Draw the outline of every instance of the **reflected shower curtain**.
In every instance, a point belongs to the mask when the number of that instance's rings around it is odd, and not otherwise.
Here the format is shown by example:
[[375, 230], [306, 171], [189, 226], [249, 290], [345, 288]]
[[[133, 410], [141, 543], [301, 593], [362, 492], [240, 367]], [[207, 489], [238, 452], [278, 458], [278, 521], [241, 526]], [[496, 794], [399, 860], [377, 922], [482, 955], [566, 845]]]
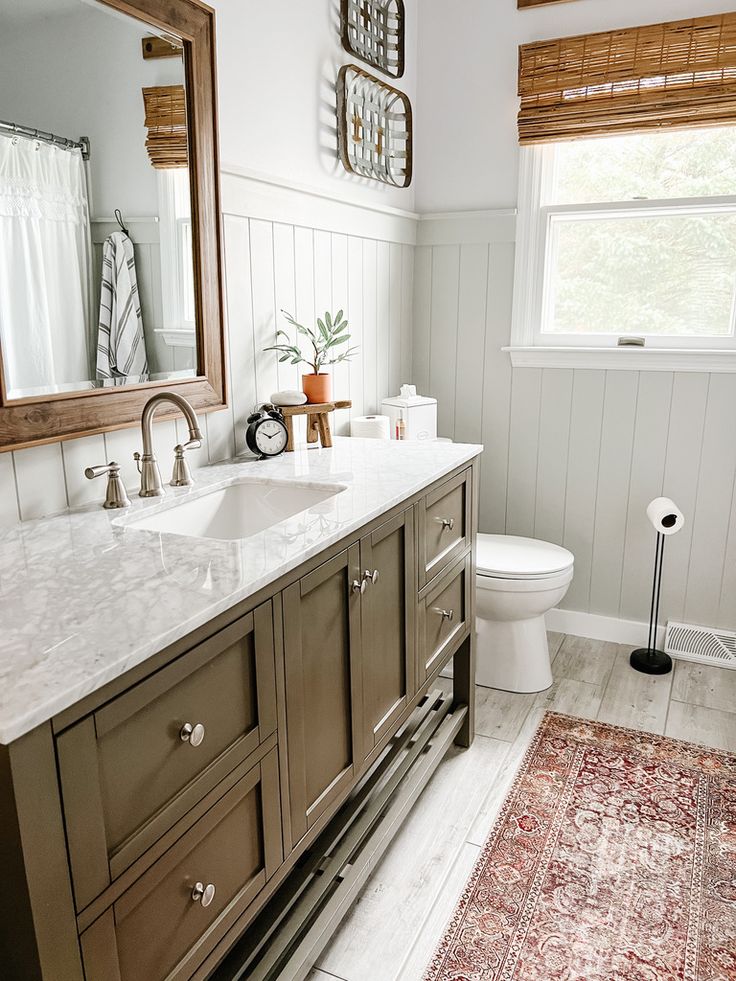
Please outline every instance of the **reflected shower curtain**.
[[80, 149], [68, 150], [23, 137], [0, 135], [0, 324], [6, 388], [11, 397], [18, 397], [24, 392], [50, 390], [59, 386], [84, 387], [91, 377], [90, 312], [91, 231], [85, 167]]

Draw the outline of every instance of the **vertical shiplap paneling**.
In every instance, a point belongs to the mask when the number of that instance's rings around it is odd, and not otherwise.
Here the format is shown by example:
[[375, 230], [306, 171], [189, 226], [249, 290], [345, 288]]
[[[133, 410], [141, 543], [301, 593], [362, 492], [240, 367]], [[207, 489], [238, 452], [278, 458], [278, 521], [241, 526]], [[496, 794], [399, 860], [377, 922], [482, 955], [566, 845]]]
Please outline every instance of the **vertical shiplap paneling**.
[[[333, 234], [331, 249], [332, 273], [331, 272], [332, 288], [331, 313], [336, 314], [341, 310], [346, 313], [348, 305], [348, 243], [346, 235]], [[346, 362], [332, 367], [333, 383], [333, 394], [335, 399], [350, 399], [350, 365]], [[337, 435], [350, 435], [350, 410], [338, 410], [334, 415], [334, 430]], [[336, 356], [340, 356], [353, 343], [352, 340], [332, 348]], [[350, 333], [349, 329], [345, 332]]]
[[407, 245], [402, 245], [402, 263], [400, 346], [399, 384], [413, 383], [413, 319], [414, 247]]
[[68, 505], [62, 453], [60, 444], [56, 443], [22, 450], [14, 452], [15, 472], [21, 519], [26, 520], [63, 511]]
[[455, 426], [455, 440], [476, 443], [481, 442], [483, 413], [483, 381], [488, 293], [489, 265], [489, 245], [462, 245], [460, 256], [459, 296], [457, 326], [457, 354], [455, 370], [455, 402], [454, 406]]
[[705, 417], [709, 386], [712, 376], [698, 373], [676, 373], [674, 381], [663, 489], [664, 495], [673, 499], [686, 517], [686, 523], [681, 532], [669, 538], [665, 551], [665, 570], [663, 580], [661, 605], [662, 619], [682, 619], [687, 586], [694, 517], [699, 482]]
[[256, 403], [265, 403], [278, 388], [278, 359], [276, 353], [263, 350], [276, 342], [276, 319], [274, 305], [274, 260], [273, 227], [270, 222], [250, 220], [251, 281]]
[[390, 336], [390, 321], [391, 313], [390, 290], [390, 244], [386, 242], [377, 242], [377, 273], [376, 288], [377, 322], [376, 376], [377, 382], [376, 405], [376, 411], [380, 411], [382, 402], [389, 394]]
[[482, 440], [485, 450], [481, 460], [480, 506], [480, 525], [482, 530], [491, 533], [504, 533], [506, 529], [506, 498], [508, 471], [512, 371], [508, 355], [500, 349], [508, 343], [509, 325], [511, 321], [515, 252], [513, 243], [492, 243], [489, 248], [482, 400]]
[[506, 517], [506, 530], [508, 534], [533, 537], [536, 500], [536, 490], [542, 382], [542, 370], [535, 368], [517, 369], [513, 375], [511, 397], [511, 416]]
[[413, 303], [412, 364], [414, 381], [420, 394], [429, 394], [431, 344], [432, 298], [432, 247], [422, 246], [415, 249]]
[[429, 393], [438, 400], [438, 434], [443, 437], [455, 438], [455, 398], [460, 260], [460, 246], [450, 245], [441, 245], [433, 248], [432, 265], [432, 277], [431, 328], [432, 340], [430, 354]]
[[14, 466], [13, 453], [0, 454], [0, 529], [14, 525], [20, 520], [20, 516]]
[[[276, 328], [284, 330], [288, 327], [282, 310], [294, 315], [296, 308], [295, 263], [294, 250], [294, 226], [277, 223], [273, 226], [274, 304], [276, 315]], [[283, 390], [300, 389], [298, 368], [292, 365], [290, 361], [282, 362], [277, 361], [278, 389]]]
[[377, 242], [365, 239], [363, 243], [363, 349], [362, 349], [364, 414], [376, 413], [378, 409], [377, 350], [378, 313], [377, 300], [377, 283], [378, 267]]
[[402, 245], [397, 243], [391, 243], [389, 247], [389, 339], [387, 391], [389, 396], [398, 395], [401, 382], [401, 339], [402, 317]]
[[251, 288], [250, 230], [248, 220], [239, 217], [225, 216], [225, 269], [227, 294], [231, 389], [231, 399], [233, 410], [233, 425], [235, 433], [235, 450], [238, 454], [246, 449], [244, 433], [246, 420], [257, 400], [254, 366], [253, 315]]
[[622, 578], [629, 491], [640, 372], [618, 371], [607, 371], [599, 469], [598, 475], [589, 608], [592, 613], [606, 614], [613, 609], [618, 610]]
[[575, 556], [574, 579], [562, 604], [565, 608], [587, 612], [589, 608], [594, 535], [605, 387], [605, 372], [590, 370], [579, 370], [574, 373], [572, 397], [568, 455], [568, 475], [565, 502], [563, 543]]
[[732, 598], [730, 616], [721, 623], [720, 608], [720, 591], [713, 588], [714, 573], [720, 570], [722, 577], [725, 564], [734, 485], [736, 477], [736, 441], [733, 430], [736, 417], [736, 381], [727, 374], [715, 374], [710, 377], [696, 501], [691, 520], [692, 536], [684, 611], [685, 621], [717, 626], [733, 624], [733, 613], [736, 608], [736, 597]]
[[640, 376], [637, 406], [637, 413], [628, 497], [627, 520], [619, 613], [622, 618], [643, 621], [649, 617], [654, 547], [653, 531], [646, 515], [646, 508], [650, 501], [662, 493], [672, 394], [673, 374], [668, 372], [646, 372]]
[[729, 525], [725, 543], [725, 553], [721, 576], [721, 583], [717, 621], [717, 625], [736, 630], [736, 483], [732, 490], [731, 509]]
[[568, 475], [568, 458], [573, 379], [573, 371], [564, 369], [544, 369], [542, 377], [542, 385], [535, 501], [534, 537], [561, 545], [564, 535], [565, 499]]
[[348, 262], [347, 311], [349, 319], [351, 335], [351, 346], [357, 346], [359, 350], [356, 357], [349, 362], [349, 379], [350, 397], [353, 402], [351, 417], [364, 415], [364, 387], [363, 368], [365, 355], [364, 328], [363, 273], [363, 239], [350, 236], [348, 240]]

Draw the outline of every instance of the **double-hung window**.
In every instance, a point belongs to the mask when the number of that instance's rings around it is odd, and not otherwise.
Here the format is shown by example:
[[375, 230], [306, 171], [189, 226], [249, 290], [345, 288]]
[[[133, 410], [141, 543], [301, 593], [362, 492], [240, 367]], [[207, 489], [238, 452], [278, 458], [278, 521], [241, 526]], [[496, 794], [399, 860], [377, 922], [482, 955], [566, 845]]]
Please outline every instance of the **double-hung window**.
[[736, 371], [736, 47], [736, 14], [539, 44], [522, 47], [520, 66], [521, 113], [520, 117], [521, 157], [516, 283], [511, 351], [514, 364]]

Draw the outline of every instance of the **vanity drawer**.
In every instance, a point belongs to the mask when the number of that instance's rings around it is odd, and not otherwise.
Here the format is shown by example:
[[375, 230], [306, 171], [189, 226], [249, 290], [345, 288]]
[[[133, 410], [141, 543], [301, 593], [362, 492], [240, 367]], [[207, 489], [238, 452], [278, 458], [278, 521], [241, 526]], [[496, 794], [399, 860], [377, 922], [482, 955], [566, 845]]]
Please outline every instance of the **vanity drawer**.
[[471, 587], [471, 556], [469, 555], [459, 563], [444, 573], [429, 590], [420, 604], [419, 615], [419, 667], [420, 683], [428, 678], [443, 662], [451, 648], [468, 633]]
[[470, 544], [471, 528], [471, 470], [467, 470], [440, 485], [423, 498], [418, 507], [419, 531], [419, 585], [420, 589], [455, 561]]
[[219, 940], [220, 936], [259, 894], [282, 861], [281, 824], [277, 753], [276, 747], [252, 769], [80, 936], [86, 981], [170, 981], [189, 978]]
[[257, 747], [276, 730], [275, 679], [272, 609], [270, 602], [232, 624], [58, 736], [57, 750], [76, 905], [78, 910], [83, 909]]

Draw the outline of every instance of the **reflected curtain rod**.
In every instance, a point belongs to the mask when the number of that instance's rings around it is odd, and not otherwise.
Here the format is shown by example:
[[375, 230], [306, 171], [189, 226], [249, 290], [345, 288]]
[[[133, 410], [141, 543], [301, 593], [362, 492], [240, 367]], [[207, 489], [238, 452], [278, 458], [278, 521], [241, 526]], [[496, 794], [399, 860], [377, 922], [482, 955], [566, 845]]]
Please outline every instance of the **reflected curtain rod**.
[[60, 147], [67, 150], [80, 149], [84, 160], [90, 160], [90, 142], [88, 137], [81, 137], [76, 141], [7, 121], [0, 120], [0, 130]]

